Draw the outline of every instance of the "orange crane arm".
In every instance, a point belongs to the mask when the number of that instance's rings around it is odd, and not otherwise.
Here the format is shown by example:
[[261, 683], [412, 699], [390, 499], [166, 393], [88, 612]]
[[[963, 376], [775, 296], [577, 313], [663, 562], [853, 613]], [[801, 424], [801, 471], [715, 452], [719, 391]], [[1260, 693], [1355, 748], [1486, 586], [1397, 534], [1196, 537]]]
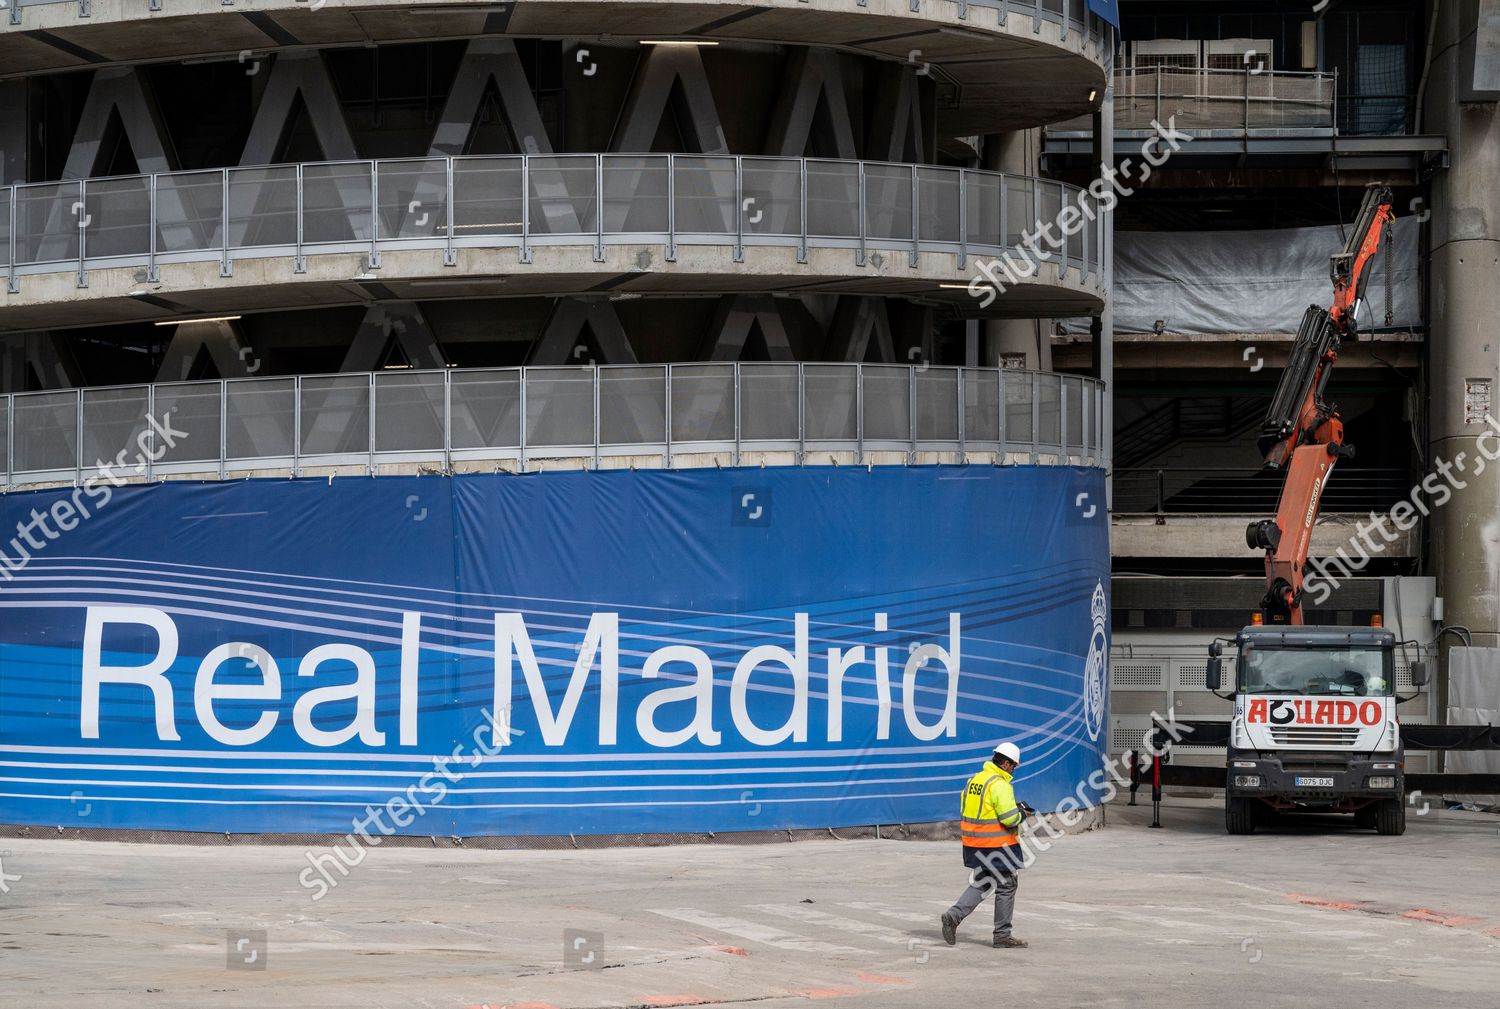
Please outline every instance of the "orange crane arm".
[[1323, 396], [1342, 341], [1356, 338], [1355, 309], [1367, 281], [1366, 270], [1393, 218], [1391, 189], [1379, 185], [1368, 188], [1345, 251], [1330, 258], [1330, 274], [1335, 291], [1331, 309], [1309, 306], [1263, 424], [1258, 444], [1267, 468], [1286, 470], [1276, 516], [1251, 523], [1245, 536], [1251, 549], [1264, 549], [1267, 589], [1261, 611], [1267, 623], [1303, 624], [1301, 603], [1303, 572], [1323, 494], [1336, 460], [1354, 455], [1353, 446], [1345, 444], [1343, 426], [1336, 407], [1326, 402]]

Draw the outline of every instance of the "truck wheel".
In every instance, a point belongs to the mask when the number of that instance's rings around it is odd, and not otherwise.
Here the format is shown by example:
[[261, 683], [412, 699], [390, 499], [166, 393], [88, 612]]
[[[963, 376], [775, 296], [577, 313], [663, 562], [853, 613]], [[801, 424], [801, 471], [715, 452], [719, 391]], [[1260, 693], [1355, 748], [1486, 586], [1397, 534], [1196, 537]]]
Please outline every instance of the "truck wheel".
[[1254, 800], [1242, 798], [1226, 797], [1226, 828], [1228, 833], [1232, 835], [1247, 835], [1253, 833], [1255, 829], [1255, 819]]
[[1404, 801], [1397, 799], [1385, 799], [1379, 801], [1376, 816], [1376, 829], [1379, 834], [1397, 836], [1404, 834], [1406, 822]]

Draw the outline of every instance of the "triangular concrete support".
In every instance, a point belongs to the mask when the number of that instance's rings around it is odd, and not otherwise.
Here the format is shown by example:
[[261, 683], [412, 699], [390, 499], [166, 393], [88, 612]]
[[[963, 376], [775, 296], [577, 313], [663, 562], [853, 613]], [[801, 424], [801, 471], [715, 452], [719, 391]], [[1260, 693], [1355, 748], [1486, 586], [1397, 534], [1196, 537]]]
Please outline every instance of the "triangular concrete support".
[[260, 362], [236, 322], [227, 320], [211, 322], [190, 322], [177, 325], [165, 351], [156, 376], [156, 382], [177, 382], [189, 380], [194, 365], [205, 351], [221, 378], [249, 377], [260, 371]]
[[872, 297], [842, 296], [839, 301], [829, 333], [826, 358], [846, 362], [897, 363], [889, 321], [884, 300]]
[[381, 369], [387, 351], [394, 342], [411, 366], [418, 369], [434, 369], [447, 367], [448, 361], [418, 305], [409, 302], [376, 303], [368, 307], [340, 367], [341, 372], [369, 372]]
[[771, 155], [800, 158], [809, 155], [809, 143], [828, 144], [829, 148], [811, 152], [811, 156], [853, 160], [858, 157], [842, 72], [842, 59], [837, 53], [819, 49], [798, 48], [789, 57], [782, 89], [768, 127], [765, 149]]
[[[527, 360], [527, 365], [614, 364], [633, 364], [638, 360], [613, 307], [607, 300], [564, 298], [558, 300]], [[593, 339], [593, 346], [600, 354], [596, 362], [586, 353], [590, 348], [584, 335], [585, 327]]]
[[795, 361], [777, 299], [769, 295], [722, 296], [699, 355], [699, 359], [713, 361], [740, 361], [753, 326], [758, 326], [766, 347], [768, 358], [773, 361]]
[[649, 153], [663, 118], [671, 113], [689, 153], [730, 154], [729, 149], [698, 48], [690, 46], [647, 46], [625, 102], [612, 150], [627, 153]]
[[8, 393], [33, 391], [31, 379], [33, 374], [42, 389], [58, 389], [73, 388], [84, 384], [82, 372], [64, 336], [51, 331], [9, 334], [0, 339], [0, 385], [0, 389]]

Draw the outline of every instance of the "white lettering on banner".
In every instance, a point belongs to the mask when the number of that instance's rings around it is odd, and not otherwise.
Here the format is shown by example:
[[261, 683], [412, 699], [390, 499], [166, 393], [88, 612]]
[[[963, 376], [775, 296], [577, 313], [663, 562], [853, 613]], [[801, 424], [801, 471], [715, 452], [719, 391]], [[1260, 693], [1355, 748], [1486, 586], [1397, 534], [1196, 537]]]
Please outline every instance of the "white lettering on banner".
[[[281, 695], [281, 675], [275, 659], [263, 648], [246, 642], [232, 642], [213, 648], [200, 664], [194, 687], [194, 702], [196, 718], [208, 734], [218, 742], [236, 746], [249, 745], [259, 741], [269, 734], [278, 719], [275, 710], [264, 711], [254, 725], [244, 729], [233, 729], [221, 723], [214, 712], [214, 702], [219, 699], [276, 701]], [[216, 683], [214, 677], [221, 665], [231, 658], [243, 658], [261, 671], [261, 684], [240, 684]]]
[[[393, 726], [377, 724], [377, 663], [369, 650], [349, 643], [327, 643], [311, 649], [297, 665], [297, 679], [353, 673], [353, 680], [312, 686], [297, 696], [291, 712], [292, 729], [306, 744], [327, 749], [355, 740], [366, 747], [383, 747], [392, 728], [401, 747], [418, 746], [422, 618], [420, 613], [402, 613], [397, 708]], [[101, 694], [120, 699], [129, 687], [149, 689], [158, 740], [179, 741], [172, 684], [166, 674], [179, 659], [179, 630], [169, 613], [147, 606], [88, 606], [83, 643], [79, 730], [84, 739], [99, 739]], [[517, 662], [545, 747], [565, 747], [592, 672], [598, 668], [597, 710], [599, 746], [615, 746], [618, 733], [620, 622], [617, 612], [593, 612], [585, 630], [560, 700], [550, 694], [522, 614], [495, 613], [494, 704], [497, 710], [512, 710]], [[753, 747], [808, 740], [810, 684], [809, 614], [794, 614], [792, 648], [762, 643], [744, 651], [729, 680], [729, 716], [737, 733]], [[237, 641], [216, 646], [200, 661], [193, 683], [193, 711], [204, 734], [231, 748], [249, 746], [267, 738], [277, 726], [284, 681], [276, 659], [260, 645]], [[643, 692], [635, 713], [635, 728], [645, 746], [666, 749], [694, 741], [708, 747], [722, 745], [722, 732], [714, 723], [714, 662], [704, 647], [670, 643], [645, 655], [639, 674], [644, 681], [665, 678], [684, 682]], [[947, 643], [913, 643], [901, 672], [900, 704], [906, 731], [920, 742], [956, 736], [961, 655], [960, 614], [950, 612]], [[856, 666], [873, 671], [876, 740], [890, 739], [892, 698], [889, 646], [857, 646], [826, 650], [827, 741], [843, 741], [846, 682]], [[771, 727], [755, 722], [748, 699], [754, 684], [791, 698], [784, 721]], [[155, 636], [154, 653], [137, 664], [117, 665], [105, 661], [105, 635], [110, 627], [135, 648]], [[924, 669], [944, 673], [941, 711], [929, 724], [918, 709], [918, 676]], [[220, 720], [219, 702], [262, 702], [244, 713], [255, 717], [254, 723], [237, 729]], [[333, 728], [314, 715], [320, 706], [352, 703], [355, 711], [347, 723]], [[509, 746], [511, 717], [490, 723], [492, 747]], [[691, 705], [691, 719], [663, 718], [681, 728], [662, 728], [657, 719], [669, 705]], [[875, 613], [874, 631], [888, 635], [887, 613]]]
[[[171, 686], [164, 674], [177, 658], [178, 635], [176, 626], [168, 614], [158, 609], [142, 607], [89, 606], [87, 610], [83, 649], [80, 725], [82, 739], [99, 739], [98, 715], [101, 684], [106, 682], [142, 685], [150, 689], [153, 696], [157, 736], [162, 741], [176, 741], [180, 738], [176, 730]], [[134, 624], [154, 628], [158, 641], [157, 655], [143, 666], [105, 666], [102, 660], [102, 639], [104, 626], [111, 623]]]

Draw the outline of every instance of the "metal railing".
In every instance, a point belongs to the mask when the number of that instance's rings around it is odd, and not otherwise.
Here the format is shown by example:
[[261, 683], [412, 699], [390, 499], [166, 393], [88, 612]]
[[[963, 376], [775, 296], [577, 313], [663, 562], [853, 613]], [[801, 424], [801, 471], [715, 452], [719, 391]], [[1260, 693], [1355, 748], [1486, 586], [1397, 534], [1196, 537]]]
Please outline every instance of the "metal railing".
[[1101, 466], [1101, 386], [1081, 376], [1011, 370], [839, 363], [697, 363], [687, 364], [412, 370], [219, 380], [21, 393], [0, 397], [0, 467], [6, 487], [136, 477], [277, 470], [301, 474], [311, 467], [355, 466], [373, 474], [383, 464], [425, 465], [451, 472], [456, 461], [512, 461], [522, 468], [551, 459], [571, 459], [596, 468], [602, 459], [630, 457], [630, 464], [671, 466], [675, 457], [711, 453], [736, 466], [747, 452], [793, 452], [799, 465], [818, 452], [852, 453], [855, 462], [916, 462], [919, 453], [984, 454], [1034, 462]]
[[[27, 184], [0, 190], [0, 253], [14, 294], [20, 275], [75, 270], [79, 287], [86, 287], [90, 268], [144, 267], [150, 283], [163, 263], [219, 260], [221, 276], [231, 276], [236, 258], [288, 257], [296, 273], [306, 272], [308, 254], [363, 252], [369, 269], [379, 269], [383, 252], [412, 249], [443, 250], [444, 265], [455, 266], [458, 248], [513, 247], [524, 264], [539, 246], [591, 246], [594, 261], [604, 262], [606, 246], [660, 244], [671, 262], [681, 246], [728, 246], [739, 263], [750, 246], [793, 247], [803, 263], [810, 248], [848, 248], [861, 267], [873, 250], [905, 254], [914, 268], [922, 252], [952, 252], [962, 271], [970, 253], [998, 254], [1081, 195], [1079, 188], [1048, 180], [955, 168], [874, 162], [739, 156], [585, 154], [581, 155], [429, 158], [296, 164]], [[1056, 254], [1060, 269], [1098, 273], [1099, 229], [1086, 217]]]
[[[1102, 45], [1108, 43], [1108, 52], [1113, 50], [1112, 28], [1096, 15], [1088, 12], [1086, 0], [963, 0], [960, 5], [961, 17], [967, 7], [982, 7], [998, 11], [1002, 25], [1011, 13], [1031, 17], [1038, 27], [1043, 22], [1057, 24], [1065, 41], [1074, 34], [1083, 35], [1090, 41]], [[92, 0], [9, 0], [9, 25], [23, 25], [22, 8], [66, 4], [76, 8], [78, 19], [89, 19], [92, 15]], [[179, 5], [173, 0], [129, 0], [129, 5], [139, 10], [141, 16], [157, 13], [173, 14]], [[868, 0], [848, 0], [851, 7], [868, 8]], [[921, 0], [908, 0], [911, 12], [921, 12]], [[224, 6], [231, 6], [234, 0], [221, 0]], [[338, 0], [334, 0], [333, 6], [343, 6]], [[307, 4], [310, 0], [295, 0]]]
[[[1285, 480], [1283, 471], [1238, 467], [1168, 467], [1118, 468], [1114, 470], [1114, 511], [1118, 514], [1250, 514], [1269, 515], [1275, 512]], [[1411, 491], [1410, 473], [1406, 469], [1341, 466], [1330, 478], [1320, 500], [1321, 514], [1386, 512]], [[1252, 456], [1256, 453], [1252, 445], [1244, 451]]]
[[[1116, 130], [1152, 130], [1152, 120], [1165, 125], [1171, 118], [1175, 129], [1198, 134], [1245, 135], [1253, 131], [1268, 133], [1334, 133], [1337, 83], [1336, 74], [1258, 70], [1251, 65], [1241, 69], [1155, 67], [1134, 69], [1117, 69], [1114, 74], [1114, 121]], [[1047, 127], [1050, 133], [1089, 132], [1091, 122], [1085, 117]]]

